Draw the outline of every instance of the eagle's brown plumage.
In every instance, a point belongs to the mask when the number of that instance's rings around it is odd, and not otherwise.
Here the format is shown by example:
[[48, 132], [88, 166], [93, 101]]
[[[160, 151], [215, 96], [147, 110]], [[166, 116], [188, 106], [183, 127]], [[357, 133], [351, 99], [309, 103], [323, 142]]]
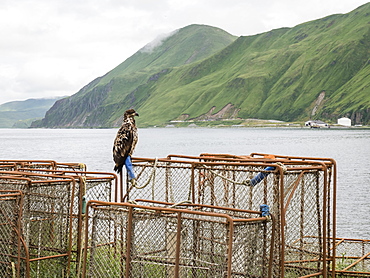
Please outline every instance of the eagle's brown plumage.
[[138, 135], [134, 117], [139, 116], [134, 109], [129, 109], [124, 113], [124, 117], [122, 125], [118, 131], [114, 142], [113, 151], [113, 157], [115, 164], [114, 171], [120, 173], [127, 157], [127, 156], [131, 156], [135, 148], [136, 144], [138, 140]]

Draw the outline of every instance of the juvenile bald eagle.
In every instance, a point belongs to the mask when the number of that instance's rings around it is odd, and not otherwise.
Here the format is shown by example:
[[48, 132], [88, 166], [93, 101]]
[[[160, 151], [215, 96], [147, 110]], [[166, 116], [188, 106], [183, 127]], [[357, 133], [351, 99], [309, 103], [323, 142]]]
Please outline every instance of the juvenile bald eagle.
[[118, 173], [122, 172], [122, 168], [125, 163], [126, 159], [131, 156], [135, 148], [136, 144], [138, 140], [138, 135], [134, 117], [140, 115], [133, 109], [129, 109], [124, 113], [124, 117], [122, 125], [118, 131], [114, 142], [113, 151], [113, 157], [115, 164], [114, 170]]

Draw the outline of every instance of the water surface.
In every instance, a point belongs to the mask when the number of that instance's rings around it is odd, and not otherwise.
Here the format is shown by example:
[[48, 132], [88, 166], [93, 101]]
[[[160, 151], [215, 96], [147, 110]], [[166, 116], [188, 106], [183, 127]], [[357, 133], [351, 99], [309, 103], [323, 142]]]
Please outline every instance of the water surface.
[[[148, 128], [139, 130], [139, 141], [134, 155], [144, 157], [164, 157], [170, 154], [176, 154], [197, 155], [204, 152], [213, 153], [248, 154], [256, 152], [295, 156], [326, 157], [335, 159], [338, 165], [337, 226], [337, 236], [341, 237], [370, 239], [370, 205], [369, 201], [370, 193], [370, 130], [350, 129], [256, 128]], [[112, 172], [113, 167], [112, 156], [112, 147], [117, 129], [0, 129], [0, 159], [54, 160], [58, 162], [79, 162], [87, 164], [89, 171], [97, 171]]]

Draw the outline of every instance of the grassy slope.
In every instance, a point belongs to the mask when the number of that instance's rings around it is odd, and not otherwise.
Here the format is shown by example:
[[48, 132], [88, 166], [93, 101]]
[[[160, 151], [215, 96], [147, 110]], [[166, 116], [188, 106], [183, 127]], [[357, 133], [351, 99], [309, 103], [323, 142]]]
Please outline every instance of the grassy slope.
[[23, 127], [28, 127], [33, 120], [40, 119], [45, 116], [45, 112], [55, 103], [56, 99], [29, 99], [24, 101], [14, 101], [6, 103], [0, 105], [0, 128]]
[[[107, 82], [111, 81], [112, 76], [116, 81], [108, 98], [104, 104], [108, 110], [114, 111], [109, 120], [110, 125], [117, 123], [122, 116], [125, 110], [130, 107], [138, 107], [148, 96], [150, 92], [147, 87], [152, 85], [153, 81], [157, 81], [158, 77], [164, 74], [171, 68], [186, 65], [206, 58], [228, 45], [237, 38], [220, 29], [203, 25], [190, 25], [175, 32], [159, 46], [155, 48], [152, 52], [148, 52], [142, 49], [135, 54], [123, 63], [111, 71], [101, 82]], [[146, 91], [143, 94], [142, 90]], [[92, 117], [96, 116], [93, 113]]]
[[[370, 122], [370, 97], [367, 82], [369, 76], [370, 22], [370, 4], [366, 4], [350, 13], [342, 15], [334, 15], [321, 19], [301, 24], [293, 28], [283, 28], [252, 36], [240, 37], [231, 43], [236, 38], [219, 29], [207, 26], [193, 25], [183, 28], [168, 38], [152, 52], [139, 51], [131, 57], [104, 76], [93, 81], [72, 97], [58, 102], [47, 114], [41, 125], [51, 127], [60, 126], [118, 126], [125, 110], [130, 107], [136, 108], [140, 114], [139, 126], [163, 125], [186, 114], [189, 120], [205, 114], [214, 106], [213, 114], [219, 111], [228, 104], [232, 104], [239, 111], [237, 117], [269, 119], [292, 121], [313, 118], [335, 122], [337, 117], [348, 116], [355, 117]], [[311, 115], [319, 95], [325, 92], [324, 100], [316, 107], [316, 114]]]
[[193, 65], [174, 70], [159, 81], [148, 99], [140, 108], [141, 116], [140, 121], [142, 125], [156, 125], [176, 118], [181, 114], [189, 114], [191, 119], [209, 111], [212, 106], [216, 106], [215, 113], [230, 102], [241, 109], [238, 115], [243, 118], [255, 117], [264, 119], [295, 120], [308, 119], [316, 99], [322, 91], [326, 92], [325, 98], [316, 115], [334, 121], [337, 117], [352, 113], [364, 107], [370, 108], [370, 95], [365, 81], [369, 73], [369, 37], [370, 5], [368, 4], [348, 14], [331, 16], [318, 20], [299, 25], [290, 29], [280, 29], [251, 37], [241, 37], [221, 52], [208, 59]]
[[47, 113], [47, 117], [38, 126], [45, 126], [49, 127], [62, 126], [109, 126], [116, 125], [126, 109], [130, 107], [136, 107], [138, 100], [144, 101], [148, 96], [141, 94], [138, 99], [135, 95], [136, 90], [146, 86], [148, 81], [157, 79], [157, 74], [167, 69], [188, 64], [205, 58], [222, 49], [234, 41], [237, 38], [218, 28], [202, 25], [191, 25], [178, 30], [162, 41], [162, 44], [151, 51], [147, 51], [145, 47], [132, 56], [102, 77], [95, 80], [86, 86], [77, 93], [68, 99], [59, 102]]

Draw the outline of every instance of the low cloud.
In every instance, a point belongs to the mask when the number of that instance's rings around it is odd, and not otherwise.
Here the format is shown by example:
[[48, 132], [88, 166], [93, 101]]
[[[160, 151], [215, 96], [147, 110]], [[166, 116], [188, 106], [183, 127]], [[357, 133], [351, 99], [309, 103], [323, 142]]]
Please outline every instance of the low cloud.
[[166, 34], [162, 34], [158, 36], [152, 41], [144, 46], [140, 51], [141, 52], [145, 53], [149, 53], [153, 52], [155, 48], [159, 47], [164, 41], [172, 36], [178, 32], [178, 30], [176, 30], [174, 31]]

